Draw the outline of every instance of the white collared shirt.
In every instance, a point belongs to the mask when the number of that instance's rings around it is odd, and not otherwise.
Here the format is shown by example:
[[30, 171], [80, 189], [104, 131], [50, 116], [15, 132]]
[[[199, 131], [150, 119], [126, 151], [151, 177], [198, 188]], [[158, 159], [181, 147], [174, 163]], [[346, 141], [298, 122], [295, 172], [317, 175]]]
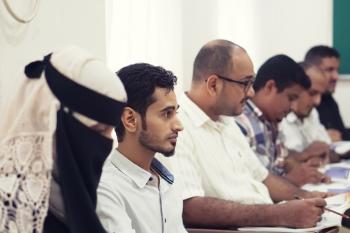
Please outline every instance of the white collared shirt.
[[267, 178], [268, 173], [267, 169], [262, 165], [249, 146], [247, 141], [232, 117], [220, 117], [220, 121], [214, 122], [194, 103], [184, 94], [179, 99], [180, 108], [178, 116], [184, 127], [184, 131], [179, 132], [175, 155], [171, 157], [162, 159], [176, 176], [181, 176], [181, 180], [183, 184], [183, 199], [199, 196], [209, 196], [238, 202], [248, 204], [268, 204], [272, 203], [267, 187], [261, 182]]
[[105, 162], [98, 190], [98, 199], [96, 211], [105, 229], [110, 233], [129, 233], [133, 232], [142, 233], [182, 233], [186, 232], [182, 220], [183, 203], [174, 178], [158, 160], [154, 159], [152, 163], [152, 169], [157, 172], [159, 179], [159, 188], [152, 184], [152, 174], [141, 168], [129, 160], [119, 152], [116, 149], [111, 155], [109, 159]]
[[315, 108], [311, 112], [309, 116], [304, 118], [302, 122], [293, 112], [290, 112], [283, 120], [279, 125], [281, 134], [283, 134], [282, 139], [284, 145], [287, 149], [295, 151], [300, 152], [307, 148], [312, 142], [317, 141], [321, 141], [330, 144], [331, 140], [325, 128], [320, 122], [318, 114]]

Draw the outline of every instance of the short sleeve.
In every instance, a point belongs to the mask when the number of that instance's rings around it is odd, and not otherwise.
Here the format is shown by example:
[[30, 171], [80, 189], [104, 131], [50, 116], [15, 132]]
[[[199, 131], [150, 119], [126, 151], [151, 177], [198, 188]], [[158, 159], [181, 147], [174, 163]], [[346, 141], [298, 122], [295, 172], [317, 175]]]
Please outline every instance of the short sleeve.
[[101, 181], [97, 190], [98, 198], [96, 212], [103, 226], [108, 233], [135, 233], [135, 231], [132, 227], [131, 220], [127, 214], [121, 198], [117, 193], [113, 192], [113, 188], [105, 182]]

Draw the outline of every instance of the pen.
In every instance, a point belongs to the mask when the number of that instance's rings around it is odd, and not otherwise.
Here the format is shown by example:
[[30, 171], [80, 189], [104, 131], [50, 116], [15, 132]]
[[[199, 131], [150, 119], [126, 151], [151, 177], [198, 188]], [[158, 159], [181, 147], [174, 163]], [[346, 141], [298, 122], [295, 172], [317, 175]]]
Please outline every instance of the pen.
[[[350, 219], [350, 218], [349, 216], [338, 212], [333, 210], [326, 207], [323, 207], [324, 209], [328, 211], [343, 217], [343, 218]], [[301, 198], [298, 196], [294, 196], [295, 199], [299, 200], [303, 200], [303, 198]]]

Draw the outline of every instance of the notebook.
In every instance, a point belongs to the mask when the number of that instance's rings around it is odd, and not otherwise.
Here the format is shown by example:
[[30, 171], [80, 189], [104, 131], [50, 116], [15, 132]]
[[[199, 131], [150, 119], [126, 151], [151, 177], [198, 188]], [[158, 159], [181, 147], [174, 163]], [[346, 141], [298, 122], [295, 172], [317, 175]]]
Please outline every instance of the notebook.
[[340, 181], [348, 181], [349, 179], [350, 167], [345, 167], [338, 166], [334, 167], [329, 167], [329, 168], [325, 170], [325, 174], [330, 177], [331, 177], [333, 181], [339, 180]]
[[350, 141], [338, 141], [340, 142], [335, 142], [331, 144], [331, 148], [338, 154], [342, 155], [347, 153], [350, 152]]
[[[333, 227], [341, 226], [342, 221], [342, 217], [331, 212], [325, 211], [322, 216], [322, 220], [314, 227], [308, 228], [297, 228], [275, 227], [246, 227], [238, 228], [239, 231], [246, 231], [269, 232], [317, 232], [321, 230]], [[326, 197], [327, 207], [338, 212], [343, 213], [350, 208], [350, 193], [344, 193], [327, 198]]]

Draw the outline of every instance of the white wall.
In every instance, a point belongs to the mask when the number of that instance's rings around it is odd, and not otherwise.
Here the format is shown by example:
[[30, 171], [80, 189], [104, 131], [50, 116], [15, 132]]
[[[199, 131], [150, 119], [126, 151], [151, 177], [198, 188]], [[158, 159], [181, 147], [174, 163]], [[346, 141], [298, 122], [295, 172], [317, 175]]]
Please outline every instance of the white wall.
[[[11, 88], [19, 77], [18, 73], [23, 70], [24, 65], [35, 59], [40, 59], [43, 55], [67, 45], [77, 45], [87, 49], [101, 59], [105, 59], [105, 1], [101, 0], [76, 0], [72, 1], [64, 0], [58, 1], [40, 1], [40, 7], [37, 15], [31, 23], [23, 25], [13, 20], [4, 7], [3, 1], [0, 1], [0, 101], [0, 107], [3, 100], [2, 96], [11, 94]], [[8, 1], [15, 3], [22, 4], [22, 1]], [[24, 1], [27, 2], [37, 2], [35, 1]]]
[[[287, 54], [297, 61], [301, 61], [309, 48], [318, 44], [324, 44], [332, 46], [332, 0], [326, 0], [322, 1], [316, 0], [263, 0], [222, 0], [218, 1], [212, 0], [205, 1], [205, 5], [202, 0], [183, 0], [183, 54], [184, 68], [183, 75], [184, 90], [190, 87], [192, 72], [192, 66], [195, 55], [203, 44], [210, 40], [220, 38], [227, 39], [239, 44], [247, 50], [251, 57], [255, 66], [255, 71], [268, 58], [279, 53]], [[350, 81], [340, 80], [336, 90], [335, 97], [338, 102], [345, 124], [350, 127], [350, 111], [348, 102], [350, 86]]]
[[[180, 79], [180, 85], [185, 89], [189, 89], [192, 73], [192, 66], [195, 55], [203, 44], [212, 39], [221, 38], [231, 40], [245, 47], [252, 58], [256, 69], [269, 57], [277, 53], [285, 53], [299, 61], [310, 46], [317, 44], [332, 44], [332, 0], [286, 0], [282, 1], [278, 0], [184, 0], [180, 1], [166, 0], [107, 0], [107, 15], [105, 8], [105, 0], [78, 0], [72, 1], [62, 0], [60, 1], [41, 1], [38, 15], [29, 25], [21, 25], [12, 20], [4, 8], [2, 0], [0, 2], [0, 107], [3, 100], [2, 96], [10, 94], [11, 88], [17, 77], [16, 73], [22, 70], [24, 65], [29, 61], [40, 58], [44, 54], [68, 44], [76, 44], [86, 48], [103, 60], [106, 56], [106, 47], [111, 58], [108, 62], [114, 70], [131, 62], [151, 62], [174, 71]], [[350, 113], [348, 104], [350, 81], [340, 81], [335, 96], [338, 101], [346, 124], [350, 127]], [[112, 2], [123, 3], [119, 7], [119, 12], [114, 16], [118, 24], [107, 24], [107, 38], [105, 19], [106, 15], [111, 19], [110, 11]], [[131, 40], [136, 47], [127, 47], [126, 40]], [[114, 26], [118, 28], [114, 37], [110, 34]], [[127, 10], [133, 14], [126, 15]], [[15, 3], [20, 1], [9, 1]]]
[[349, 102], [350, 96], [350, 77], [348, 77], [344, 80], [340, 79], [338, 82], [334, 96], [336, 100], [338, 103], [340, 110], [344, 123], [347, 127], [350, 127], [350, 106]]
[[108, 34], [107, 38], [108, 58], [108, 63], [111, 68], [116, 71], [125, 66], [130, 64], [142, 62], [149, 63], [155, 65], [160, 65], [169, 70], [173, 71], [179, 78], [177, 88], [182, 90], [182, 86], [183, 66], [183, 50], [182, 42], [183, 28], [182, 5], [182, 1], [166, 0], [107, 0], [107, 20]]
[[206, 1], [204, 6], [200, 0], [194, 0], [188, 1], [184, 0], [183, 20], [184, 22], [184, 77], [185, 88], [189, 87], [192, 70], [191, 66], [194, 58], [200, 47], [206, 42], [213, 39], [220, 38], [227, 39], [239, 44], [247, 50], [251, 57], [256, 69], [269, 57], [279, 53], [285, 53], [298, 61], [302, 60], [305, 53], [310, 47], [316, 44], [332, 44], [332, 0], [321, 1], [317, 0], [287, 0], [283, 1], [277, 0], [224, 0], [216, 1], [212, 0]]

